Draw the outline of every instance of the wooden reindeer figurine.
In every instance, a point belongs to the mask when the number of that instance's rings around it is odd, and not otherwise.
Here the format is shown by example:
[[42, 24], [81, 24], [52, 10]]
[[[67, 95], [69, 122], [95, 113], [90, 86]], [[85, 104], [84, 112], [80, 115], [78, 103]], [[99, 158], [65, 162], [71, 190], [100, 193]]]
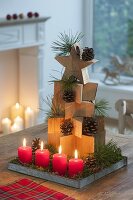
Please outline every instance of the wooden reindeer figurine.
[[116, 82], [116, 80], [118, 84], [120, 80], [119, 73], [117, 72], [113, 72], [111, 71], [107, 68], [103, 68], [103, 70], [101, 70], [105, 73], [105, 77], [103, 81], [105, 84], [107, 80], [107, 79], [111, 79], [112, 82]]

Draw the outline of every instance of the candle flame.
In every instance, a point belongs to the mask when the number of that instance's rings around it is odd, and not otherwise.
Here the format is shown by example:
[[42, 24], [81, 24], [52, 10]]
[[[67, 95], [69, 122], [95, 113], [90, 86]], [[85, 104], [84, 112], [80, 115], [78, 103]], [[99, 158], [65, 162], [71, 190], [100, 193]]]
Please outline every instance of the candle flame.
[[9, 118], [5, 118], [4, 120], [5, 122], [9, 122], [10, 121]]
[[62, 148], [60, 144], [59, 149], [59, 154], [63, 153], [62, 152]]
[[14, 123], [13, 126], [15, 128], [17, 128], [18, 127], [16, 123]]
[[75, 150], [75, 159], [79, 158], [78, 157], [78, 152], [79, 151]]
[[43, 149], [44, 144], [43, 141], [41, 141], [41, 152]]
[[15, 107], [16, 105], [16, 109], [19, 109], [20, 105], [19, 103], [16, 103]]
[[23, 147], [26, 147], [26, 139], [24, 137], [23, 142]]
[[18, 120], [23, 119], [19, 116], [18, 116], [14, 119]]
[[29, 107], [27, 107], [26, 110], [27, 112], [31, 112], [33, 110]]

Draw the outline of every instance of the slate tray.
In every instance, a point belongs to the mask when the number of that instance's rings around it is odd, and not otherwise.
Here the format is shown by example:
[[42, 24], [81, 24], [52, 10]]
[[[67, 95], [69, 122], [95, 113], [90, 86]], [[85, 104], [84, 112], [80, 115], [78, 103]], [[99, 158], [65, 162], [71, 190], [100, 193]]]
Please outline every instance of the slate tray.
[[127, 166], [127, 157], [124, 157], [123, 160], [120, 161], [114, 164], [110, 167], [103, 170], [99, 172], [82, 179], [78, 179], [78, 180], [68, 178], [56, 175], [51, 173], [45, 172], [43, 172], [39, 170], [33, 169], [23, 166], [17, 164], [9, 163], [8, 168], [10, 170], [14, 171], [28, 175], [35, 177], [36, 177], [50, 181], [62, 184], [68, 186], [76, 188], [82, 188], [99, 179], [125, 166]]

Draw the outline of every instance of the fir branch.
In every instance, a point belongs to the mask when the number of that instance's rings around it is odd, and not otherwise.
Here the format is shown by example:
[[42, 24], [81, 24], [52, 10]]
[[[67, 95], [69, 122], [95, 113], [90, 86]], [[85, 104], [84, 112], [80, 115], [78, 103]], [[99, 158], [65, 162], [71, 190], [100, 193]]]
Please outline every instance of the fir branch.
[[97, 145], [96, 147], [96, 151], [94, 152], [94, 156], [96, 160], [97, 166], [102, 167], [100, 168], [105, 168], [110, 166], [115, 163], [121, 160], [123, 157], [121, 153], [121, 149], [118, 147], [117, 146], [116, 142], [115, 142], [112, 140], [110, 140], [107, 144], [103, 145]]
[[76, 84], [80, 82], [73, 76], [73, 75], [69, 77], [65, 77], [65, 76], [60, 80], [54, 76], [52, 74], [51, 77], [52, 80], [48, 82], [54, 83], [55, 82], [60, 82], [62, 86], [63, 91], [69, 91], [67, 90], [71, 91]]
[[78, 33], [78, 32], [74, 35], [73, 36], [72, 32], [69, 32], [67, 35], [64, 31], [64, 33], [60, 33], [58, 37], [59, 39], [54, 42], [53, 43], [52, 47], [51, 47], [53, 51], [57, 53], [58, 55], [63, 56], [69, 55], [72, 47], [75, 43], [77, 43], [82, 39], [83, 35], [82, 33]]
[[64, 109], [63, 111], [59, 102], [56, 102], [56, 104], [54, 103], [53, 98], [52, 96], [47, 96], [46, 99], [42, 99], [43, 103], [44, 103], [48, 106], [48, 110], [46, 110], [43, 108], [38, 108], [42, 111], [45, 112], [45, 113], [47, 117], [46, 118], [46, 122], [48, 118], [60, 117], [64, 117], [65, 113]]
[[72, 91], [73, 88], [77, 83], [76, 79], [75, 82], [72, 77], [72, 76], [68, 78], [67, 77], [63, 77], [63, 79], [61, 81], [62, 87], [64, 91]]
[[99, 101], [96, 100], [95, 105], [95, 116], [103, 116], [107, 117], [108, 116], [107, 111], [108, 110], [110, 109], [109, 104], [109, 102], [104, 99], [102, 99]]

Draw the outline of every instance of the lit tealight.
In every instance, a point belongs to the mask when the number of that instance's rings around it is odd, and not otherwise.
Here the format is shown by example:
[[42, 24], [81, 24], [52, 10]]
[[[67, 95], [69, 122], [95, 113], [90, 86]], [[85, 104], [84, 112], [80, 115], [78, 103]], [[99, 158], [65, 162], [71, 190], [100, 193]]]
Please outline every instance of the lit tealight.
[[11, 132], [13, 132], [11, 133], [16, 132], [20, 130], [18, 125], [15, 123], [11, 126]]
[[3, 118], [2, 121], [2, 129], [3, 133], [7, 134], [10, 133], [11, 124], [11, 120], [8, 118]]
[[24, 115], [23, 108], [23, 107], [20, 103], [16, 102], [18, 103], [14, 103], [16, 104], [12, 106], [11, 109], [11, 118], [14, 122], [14, 120], [17, 116], [21, 116], [19, 117], [23, 118], [23, 113]]
[[34, 126], [34, 120], [35, 122], [34, 116], [34, 112], [31, 107], [27, 107], [25, 110], [25, 128], [30, 128], [28, 127]]
[[27, 107], [26, 110], [27, 113], [32, 113], [32, 111], [31, 107]]
[[20, 108], [20, 104], [18, 103], [15, 104], [16, 109], [19, 109]]

